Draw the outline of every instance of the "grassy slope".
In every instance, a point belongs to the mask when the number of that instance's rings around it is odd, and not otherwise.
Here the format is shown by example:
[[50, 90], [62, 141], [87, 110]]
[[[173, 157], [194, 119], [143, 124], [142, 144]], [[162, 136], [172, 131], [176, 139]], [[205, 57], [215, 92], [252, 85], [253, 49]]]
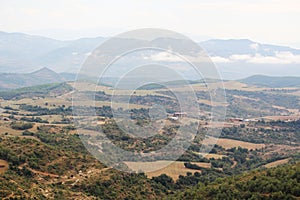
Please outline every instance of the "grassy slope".
[[37, 97], [43, 95], [53, 94], [57, 93], [62, 94], [72, 90], [73, 89], [69, 84], [65, 83], [52, 83], [54, 84], [37, 85], [39, 86], [28, 87], [17, 89], [12, 90], [8, 91], [0, 91], [0, 97], [4, 99], [5, 100], [9, 100], [14, 98]]

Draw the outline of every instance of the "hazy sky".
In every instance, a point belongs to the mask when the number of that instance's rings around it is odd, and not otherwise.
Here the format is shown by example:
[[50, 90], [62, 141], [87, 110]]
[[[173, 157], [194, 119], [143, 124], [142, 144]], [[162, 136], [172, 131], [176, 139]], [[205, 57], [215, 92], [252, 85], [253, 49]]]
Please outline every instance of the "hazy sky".
[[110, 0], [106, 1], [96, 0], [53, 0], [49, 1], [33, 0], [0, 0], [0, 30], [10, 32], [23, 32], [48, 36], [60, 39], [72, 39], [82, 37], [89, 37], [114, 35], [126, 30], [149, 27], [152, 28], [163, 28], [168, 29], [182, 33], [192, 37], [196, 40], [200, 40], [210, 38], [246, 38], [265, 43], [282, 44], [300, 48], [300, 0], [218, 0], [135, 0]]

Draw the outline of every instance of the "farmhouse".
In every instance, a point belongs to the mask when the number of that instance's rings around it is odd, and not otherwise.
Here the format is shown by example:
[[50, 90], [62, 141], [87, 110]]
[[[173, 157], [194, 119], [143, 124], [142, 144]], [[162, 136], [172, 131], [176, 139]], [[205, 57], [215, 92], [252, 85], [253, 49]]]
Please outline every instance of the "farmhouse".
[[171, 121], [175, 121], [179, 120], [179, 119], [187, 116], [187, 113], [185, 112], [176, 112], [172, 114], [168, 114], [168, 119], [173, 120]]
[[229, 121], [232, 122], [243, 122], [245, 120], [242, 118], [230, 118]]
[[169, 115], [169, 119], [175, 121], [179, 120], [178, 119], [178, 117], [170, 116]]
[[173, 114], [173, 118], [174, 117], [182, 118], [187, 116], [187, 113], [185, 112], [176, 112]]

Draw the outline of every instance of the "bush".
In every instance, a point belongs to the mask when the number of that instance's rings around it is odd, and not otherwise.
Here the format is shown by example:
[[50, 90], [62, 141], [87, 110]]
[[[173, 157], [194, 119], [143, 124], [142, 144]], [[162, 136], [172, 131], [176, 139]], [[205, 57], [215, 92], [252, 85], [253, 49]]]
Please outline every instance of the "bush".
[[24, 130], [32, 128], [34, 124], [32, 123], [17, 122], [12, 122], [11, 124], [11, 128], [15, 129], [16, 130]]
[[34, 134], [34, 133], [27, 130], [26, 130], [21, 134], [24, 136], [33, 136]]

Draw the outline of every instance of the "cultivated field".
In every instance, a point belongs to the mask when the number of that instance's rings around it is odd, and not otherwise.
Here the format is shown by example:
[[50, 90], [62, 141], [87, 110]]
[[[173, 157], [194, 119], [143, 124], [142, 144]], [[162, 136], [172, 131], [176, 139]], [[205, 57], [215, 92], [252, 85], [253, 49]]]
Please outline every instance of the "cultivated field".
[[269, 163], [265, 165], [264, 166], [264, 167], [269, 168], [276, 167], [280, 165], [285, 164], [289, 162], [290, 158], [286, 158], [286, 159], [279, 160]]
[[215, 159], [222, 159], [224, 157], [228, 157], [225, 155], [216, 154], [210, 153], [206, 154], [197, 152], [194, 152], [195, 154], [200, 155], [208, 159], [214, 158]]
[[265, 147], [265, 144], [258, 144], [247, 142], [237, 140], [221, 138], [217, 139], [212, 137], [207, 137], [203, 142], [203, 143], [208, 145], [217, 143], [216, 144], [223, 147], [223, 148], [228, 149], [236, 147], [236, 148], [239, 147], [245, 148], [249, 150], [261, 149], [261, 148]]
[[[130, 168], [135, 171], [146, 171], [146, 175], [150, 178], [159, 176], [163, 174], [165, 174], [169, 176], [175, 181], [179, 178], [179, 174], [184, 176], [189, 172], [193, 173], [198, 172], [202, 172], [199, 170], [189, 169], [184, 166], [184, 162], [176, 161], [175, 162], [169, 161], [156, 161], [154, 162], [125, 162], [126, 165]], [[194, 162], [192, 163], [195, 164], [201, 167], [206, 168], [210, 168], [212, 164], [208, 163]], [[155, 171], [151, 171], [151, 169], [158, 168], [162, 168], [160, 167], [165, 167], [163, 168]]]

